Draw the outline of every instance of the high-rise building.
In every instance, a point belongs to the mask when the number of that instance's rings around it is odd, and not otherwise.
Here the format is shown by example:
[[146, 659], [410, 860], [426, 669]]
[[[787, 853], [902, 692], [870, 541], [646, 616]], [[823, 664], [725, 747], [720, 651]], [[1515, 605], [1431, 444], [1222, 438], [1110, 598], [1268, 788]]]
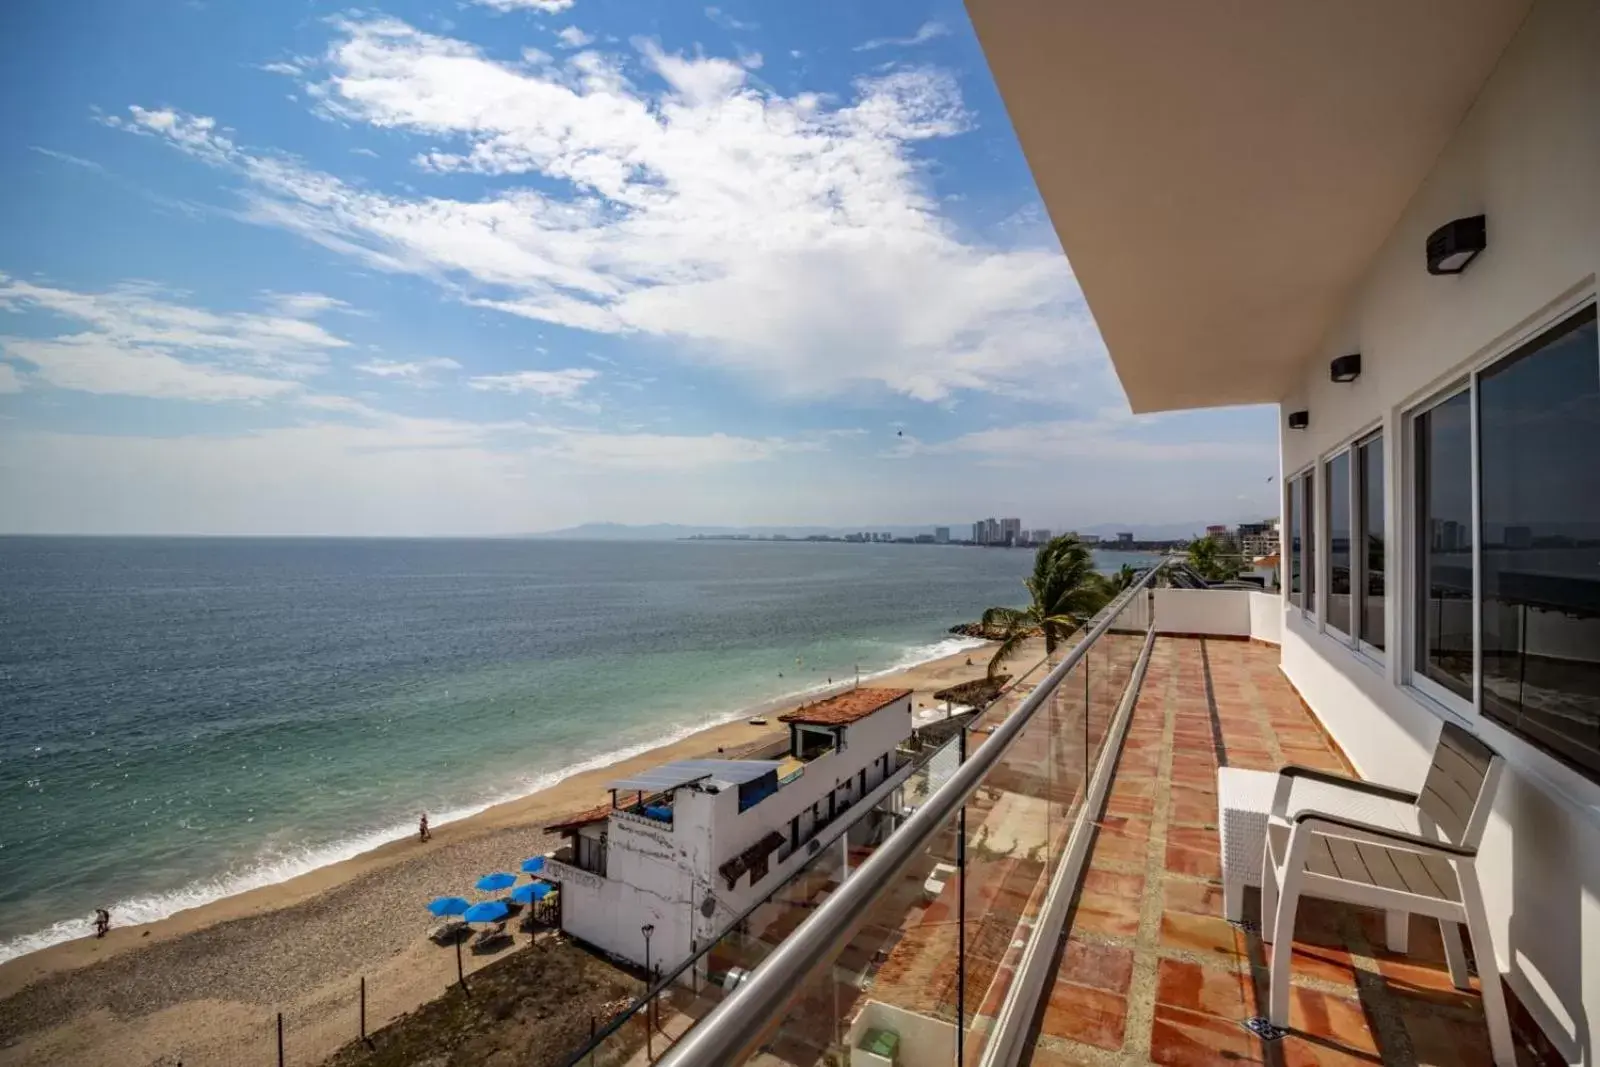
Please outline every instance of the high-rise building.
[[1124, 547], [1130, 546], [1134, 540], [1134, 534], [1131, 532], [1118, 532], [1116, 536], [1118, 545]]
[[1255, 559], [1275, 555], [1279, 552], [1279, 536], [1276, 520], [1266, 520], [1259, 523], [1240, 523], [1236, 531], [1236, 541], [1242, 555], [1247, 559]]
[[1028, 539], [1034, 544], [1041, 545], [1051, 541], [1052, 531], [1042, 528], [1031, 531]]
[[985, 524], [982, 519], [973, 523], [971, 539], [974, 544], [985, 544]]
[[935, 527], [934, 536], [935, 543], [942, 544], [948, 544], [950, 540], [950, 528], [946, 527]]
[[1000, 520], [998, 542], [1008, 545], [1020, 544], [1022, 540], [1021, 534], [1022, 530], [1020, 518], [1004, 518]]
[[1216, 543], [1221, 551], [1227, 554], [1237, 554], [1238, 546], [1231, 529], [1225, 523], [1206, 526], [1206, 537]]

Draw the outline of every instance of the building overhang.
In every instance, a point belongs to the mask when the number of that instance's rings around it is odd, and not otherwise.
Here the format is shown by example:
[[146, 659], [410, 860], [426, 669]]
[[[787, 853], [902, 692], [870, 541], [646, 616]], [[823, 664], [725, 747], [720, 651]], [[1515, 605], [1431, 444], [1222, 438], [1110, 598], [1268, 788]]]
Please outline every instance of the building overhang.
[[1195, 3], [1190, 0], [1114, 3], [1103, 0], [967, 0], [968, 10], [1043, 199], [1135, 412], [1279, 401], [1294, 384], [1531, 7], [1531, 0], [1379, 0]]

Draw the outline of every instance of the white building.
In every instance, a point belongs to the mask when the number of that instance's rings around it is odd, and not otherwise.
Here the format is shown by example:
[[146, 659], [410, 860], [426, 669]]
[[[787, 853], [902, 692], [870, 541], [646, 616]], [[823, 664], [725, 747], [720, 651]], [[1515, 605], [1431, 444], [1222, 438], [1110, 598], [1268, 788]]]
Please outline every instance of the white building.
[[546, 832], [564, 835], [568, 843], [548, 859], [542, 878], [558, 884], [562, 930], [610, 954], [641, 965], [645, 962], [644, 926], [650, 926], [650, 964], [667, 970], [723, 931], [729, 923], [840, 832], [839, 816], [865, 799], [870, 806], [898, 787], [910, 770], [897, 749], [912, 733], [912, 691], [903, 689], [857, 688], [803, 707], [779, 718], [791, 728], [788, 755], [778, 760], [691, 760], [675, 762], [610, 783], [611, 802], [546, 827]]
[[1600, 524], [1600, 358], [1594, 305], [1600, 266], [1600, 5], [1593, 0], [1454, 0], [1446, 4], [1285, 0], [1221, 18], [1213, 4], [968, 1], [968, 9], [1047, 207], [1135, 413], [1259, 403], [1278, 404], [1286, 592], [1249, 627], [1281, 637], [1281, 669], [1364, 777], [1418, 789], [1444, 722], [1470, 729], [1507, 761], [1477, 862], [1495, 950], [1478, 971], [1504, 981], [1567, 1063], [1600, 1064]]
[[998, 542], [1008, 545], [1015, 545], [1023, 542], [1021, 518], [1012, 518], [1004, 518], [1000, 519]]
[[946, 527], [936, 527], [934, 533], [934, 541], [938, 544], [948, 544], [950, 540], [950, 528]]

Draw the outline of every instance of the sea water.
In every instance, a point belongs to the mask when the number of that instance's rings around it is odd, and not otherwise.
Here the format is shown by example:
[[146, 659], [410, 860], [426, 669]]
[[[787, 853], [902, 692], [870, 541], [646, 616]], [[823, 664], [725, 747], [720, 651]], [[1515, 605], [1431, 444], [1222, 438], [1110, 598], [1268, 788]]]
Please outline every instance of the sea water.
[[[938, 546], [728, 542], [573, 542], [526, 540], [151, 539], [0, 538], [0, 884], [0, 960], [84, 933], [93, 907], [110, 907], [118, 925], [142, 922], [336, 862], [412, 832], [422, 810], [438, 825], [723, 721], [768, 700], [946, 655], [975, 644], [946, 633], [993, 604], [1021, 604], [1032, 552]], [[1104, 570], [1139, 557], [1099, 554]]]

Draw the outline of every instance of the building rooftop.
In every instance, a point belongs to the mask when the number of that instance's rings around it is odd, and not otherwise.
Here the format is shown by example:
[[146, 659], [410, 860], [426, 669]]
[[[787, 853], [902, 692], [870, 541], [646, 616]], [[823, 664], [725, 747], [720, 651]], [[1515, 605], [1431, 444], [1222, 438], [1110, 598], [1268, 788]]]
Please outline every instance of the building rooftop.
[[544, 826], [544, 832], [549, 833], [569, 832], [590, 824], [606, 819], [614, 809], [610, 801], [592, 808], [565, 816], [560, 821]]
[[912, 694], [913, 690], [863, 687], [854, 689], [800, 708], [779, 717], [779, 722], [828, 726], [847, 725], [864, 718], [886, 706]]
[[752, 760], [734, 760], [709, 758], [675, 761], [608, 783], [607, 788], [622, 791], [660, 792], [706, 779], [719, 785], [732, 786], [755, 780], [777, 769], [778, 761]]

